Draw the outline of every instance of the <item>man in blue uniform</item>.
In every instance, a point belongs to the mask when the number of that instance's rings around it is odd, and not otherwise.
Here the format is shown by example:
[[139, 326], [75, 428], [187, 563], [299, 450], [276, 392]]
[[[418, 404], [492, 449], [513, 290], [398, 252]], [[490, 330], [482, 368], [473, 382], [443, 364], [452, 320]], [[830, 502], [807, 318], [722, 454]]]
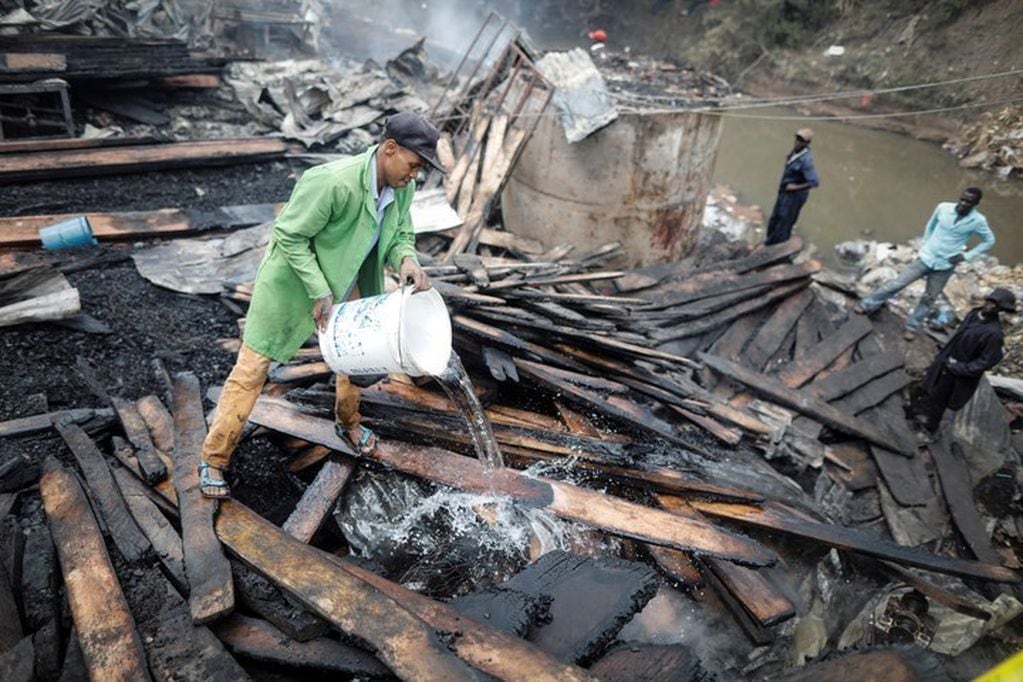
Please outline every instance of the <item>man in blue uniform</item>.
[[777, 199], [769, 221], [766, 234], [765, 245], [770, 245], [785, 242], [791, 237], [792, 230], [798, 219], [800, 212], [808, 197], [810, 189], [819, 187], [819, 179], [814, 163], [810, 147], [814, 132], [808, 128], [802, 128], [795, 133], [795, 141], [792, 151], [787, 155]]
[[[906, 321], [905, 340], [912, 341], [931, 311], [935, 302], [959, 263], [975, 259], [994, 245], [995, 237], [984, 215], [976, 209], [982, 198], [982, 190], [971, 186], [962, 192], [958, 203], [944, 202], [938, 204], [926, 226], [921, 247], [916, 258], [894, 278], [861, 299], [854, 307], [855, 313], [870, 314], [882, 307], [886, 300], [916, 280], [926, 278], [925, 291], [918, 304]], [[974, 234], [980, 238], [980, 243], [964, 253], [963, 248]]]

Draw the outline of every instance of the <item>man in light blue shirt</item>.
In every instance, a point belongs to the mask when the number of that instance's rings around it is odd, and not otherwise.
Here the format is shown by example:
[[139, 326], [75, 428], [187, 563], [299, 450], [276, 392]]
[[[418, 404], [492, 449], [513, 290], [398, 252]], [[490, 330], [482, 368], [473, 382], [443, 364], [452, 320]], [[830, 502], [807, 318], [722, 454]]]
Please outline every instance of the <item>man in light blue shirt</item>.
[[[881, 308], [889, 298], [916, 280], [926, 278], [925, 292], [906, 322], [905, 340], [912, 341], [932, 309], [935, 301], [942, 292], [956, 265], [964, 261], [971, 261], [990, 249], [995, 244], [995, 237], [985, 217], [976, 208], [982, 197], [982, 189], [971, 187], [963, 190], [958, 203], [944, 202], [938, 204], [925, 228], [922, 245], [915, 259], [893, 279], [861, 299], [854, 307], [855, 313], [870, 314]], [[963, 249], [974, 234], [980, 238], [980, 243], [964, 253]]]

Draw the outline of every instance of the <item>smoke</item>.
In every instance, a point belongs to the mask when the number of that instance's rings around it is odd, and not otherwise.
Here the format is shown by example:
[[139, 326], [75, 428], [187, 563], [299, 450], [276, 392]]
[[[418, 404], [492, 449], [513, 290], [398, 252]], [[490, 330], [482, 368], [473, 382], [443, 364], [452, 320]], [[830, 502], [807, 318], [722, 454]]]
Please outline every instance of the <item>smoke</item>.
[[491, 9], [500, 11], [504, 3], [473, 0], [377, 0], [371, 2], [348, 0], [323, 0], [324, 5], [330, 9], [338, 9], [378, 24], [380, 28], [408, 34], [410, 45], [417, 37], [425, 36], [429, 47], [440, 48], [460, 55], [470, 44]]

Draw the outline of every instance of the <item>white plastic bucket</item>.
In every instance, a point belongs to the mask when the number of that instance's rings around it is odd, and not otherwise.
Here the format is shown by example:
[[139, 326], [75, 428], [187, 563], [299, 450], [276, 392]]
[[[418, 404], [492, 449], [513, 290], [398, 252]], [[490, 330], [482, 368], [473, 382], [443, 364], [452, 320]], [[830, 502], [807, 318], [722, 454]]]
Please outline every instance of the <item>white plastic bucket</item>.
[[443, 374], [452, 353], [452, 329], [446, 305], [436, 289], [415, 293], [410, 286], [390, 293], [334, 305], [325, 331], [319, 334], [320, 347], [324, 359], [334, 373], [348, 375], [359, 375], [401, 372], [414, 376]]

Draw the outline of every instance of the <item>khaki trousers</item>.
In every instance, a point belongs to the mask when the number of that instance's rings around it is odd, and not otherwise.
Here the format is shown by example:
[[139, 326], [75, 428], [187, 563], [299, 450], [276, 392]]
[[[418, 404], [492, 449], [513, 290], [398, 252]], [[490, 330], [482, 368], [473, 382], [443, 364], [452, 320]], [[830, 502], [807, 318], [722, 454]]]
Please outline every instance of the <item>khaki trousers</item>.
[[[222, 469], [228, 468], [230, 460], [256, 401], [265, 383], [271, 359], [242, 344], [235, 364], [223, 387], [211, 426], [202, 448], [202, 460], [212, 466]], [[335, 421], [347, 430], [361, 422], [359, 408], [361, 395], [359, 387], [353, 384], [347, 376], [336, 375]]]
[[[235, 364], [223, 387], [211, 426], [202, 448], [202, 461], [221, 469], [227, 469], [246, 423], [266, 381], [271, 359], [242, 344]], [[336, 374], [335, 421], [346, 430], [362, 422], [359, 410], [361, 395], [359, 387], [353, 384], [347, 376]], [[347, 300], [351, 301], [360, 298], [359, 288], [354, 285]]]

